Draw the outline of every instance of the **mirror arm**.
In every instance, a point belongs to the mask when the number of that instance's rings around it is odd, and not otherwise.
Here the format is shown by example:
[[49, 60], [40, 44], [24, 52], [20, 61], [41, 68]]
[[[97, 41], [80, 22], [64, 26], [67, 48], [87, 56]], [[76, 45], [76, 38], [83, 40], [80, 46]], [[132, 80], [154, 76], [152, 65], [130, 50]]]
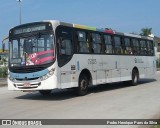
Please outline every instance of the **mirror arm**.
[[6, 37], [2, 40], [2, 50], [4, 53], [5, 49], [5, 45], [4, 41], [10, 38], [8, 36]]

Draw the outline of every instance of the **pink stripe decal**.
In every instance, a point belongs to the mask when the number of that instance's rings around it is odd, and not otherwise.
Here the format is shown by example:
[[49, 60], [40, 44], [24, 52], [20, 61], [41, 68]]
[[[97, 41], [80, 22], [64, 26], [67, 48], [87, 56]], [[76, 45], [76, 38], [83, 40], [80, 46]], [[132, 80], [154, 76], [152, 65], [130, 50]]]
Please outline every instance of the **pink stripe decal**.
[[51, 57], [46, 57], [41, 59], [37, 59], [35, 62], [36, 65], [44, 63], [44, 62], [49, 60], [53, 60], [54, 57], [52, 56], [53, 57], [49, 56]]
[[54, 54], [54, 50], [47, 50], [49, 51], [44, 51], [35, 53], [29, 54], [27, 60], [26, 65], [35, 65], [42, 64], [46, 61], [53, 60], [54, 59], [53, 52]]
[[55, 51], [51, 50], [46, 51], [38, 52], [35, 54], [40, 55], [48, 53], [53, 53]]

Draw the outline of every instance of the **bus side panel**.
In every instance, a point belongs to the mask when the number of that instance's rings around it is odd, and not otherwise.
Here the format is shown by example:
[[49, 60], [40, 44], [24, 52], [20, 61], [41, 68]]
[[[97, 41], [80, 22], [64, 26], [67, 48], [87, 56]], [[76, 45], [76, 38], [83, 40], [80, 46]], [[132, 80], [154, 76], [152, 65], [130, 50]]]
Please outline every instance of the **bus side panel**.
[[112, 82], [116, 82], [120, 81], [120, 74], [119, 61], [118, 57], [117, 57], [113, 55], [104, 55], [103, 58], [103, 62], [102, 60], [103, 64], [103, 69], [106, 73], [106, 82], [108, 83]]
[[101, 55], [93, 55], [93, 63], [92, 61], [93, 65], [93, 72], [95, 73], [96, 77], [96, 84], [101, 84], [106, 83], [105, 74], [105, 70], [103, 70], [103, 61], [102, 60], [103, 56]]
[[120, 62], [121, 76], [121, 81], [126, 81], [131, 80], [131, 78], [132, 70], [135, 64], [134, 63], [134, 58], [131, 56], [120, 56]]
[[155, 58], [151, 56], [152, 57], [147, 57], [147, 61], [146, 59], [147, 63], [146, 71], [147, 69], [146, 73], [147, 71], [146, 75], [147, 73], [146, 77], [149, 78], [155, 78], [156, 72], [156, 59]]

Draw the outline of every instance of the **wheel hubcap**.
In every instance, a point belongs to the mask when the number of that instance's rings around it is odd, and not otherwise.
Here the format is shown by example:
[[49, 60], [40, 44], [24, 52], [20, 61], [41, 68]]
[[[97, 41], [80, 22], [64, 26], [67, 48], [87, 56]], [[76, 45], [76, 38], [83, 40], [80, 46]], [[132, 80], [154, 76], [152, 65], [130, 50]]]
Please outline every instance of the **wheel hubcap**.
[[134, 78], [134, 83], [138, 83], [137, 82], [138, 79], [136, 74]]
[[84, 80], [82, 80], [81, 85], [81, 89], [84, 90], [87, 88], [87, 82]]

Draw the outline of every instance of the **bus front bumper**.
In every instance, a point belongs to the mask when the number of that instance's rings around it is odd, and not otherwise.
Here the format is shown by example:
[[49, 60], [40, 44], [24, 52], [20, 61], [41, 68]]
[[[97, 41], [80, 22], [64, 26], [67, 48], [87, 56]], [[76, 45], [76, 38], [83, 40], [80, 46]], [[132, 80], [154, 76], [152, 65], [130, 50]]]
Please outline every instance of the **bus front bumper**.
[[47, 79], [42, 81], [39, 77], [37, 80], [25, 81], [14, 81], [14, 82], [9, 79], [8, 80], [8, 90], [27, 91], [46, 90], [50, 90], [58, 88], [57, 80], [57, 76], [54, 75], [50, 77]]

